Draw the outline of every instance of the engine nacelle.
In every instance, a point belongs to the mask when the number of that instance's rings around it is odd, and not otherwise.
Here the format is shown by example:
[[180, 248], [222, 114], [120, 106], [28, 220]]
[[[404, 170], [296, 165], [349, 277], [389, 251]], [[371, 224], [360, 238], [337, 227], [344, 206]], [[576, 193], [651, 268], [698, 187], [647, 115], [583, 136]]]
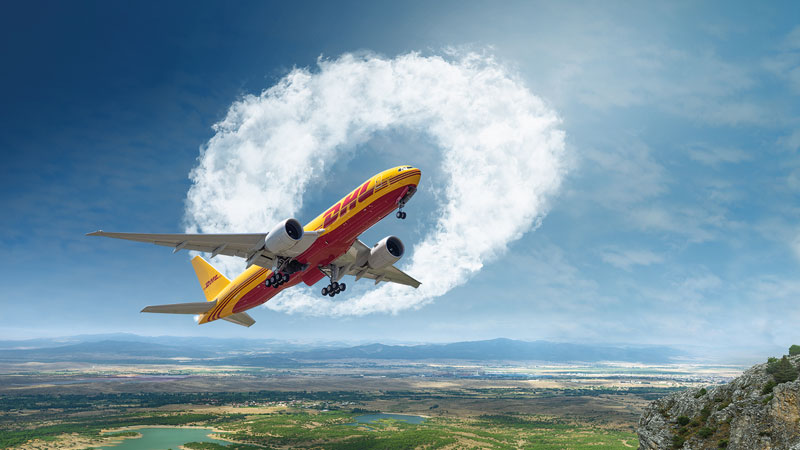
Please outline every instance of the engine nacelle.
[[371, 250], [367, 262], [370, 268], [375, 269], [381, 269], [389, 266], [397, 262], [404, 255], [404, 246], [398, 237], [389, 236], [379, 241]]
[[290, 249], [302, 239], [304, 231], [300, 223], [296, 219], [290, 218], [279, 223], [270, 231], [265, 239], [265, 249], [274, 254], [280, 254]]

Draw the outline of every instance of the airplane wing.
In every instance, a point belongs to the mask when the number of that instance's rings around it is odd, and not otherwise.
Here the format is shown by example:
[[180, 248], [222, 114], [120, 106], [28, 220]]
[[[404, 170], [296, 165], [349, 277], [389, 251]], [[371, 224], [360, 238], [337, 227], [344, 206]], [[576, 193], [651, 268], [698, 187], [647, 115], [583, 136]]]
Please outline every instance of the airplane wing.
[[[87, 236], [100, 236], [148, 243], [174, 248], [173, 253], [182, 250], [194, 250], [213, 254], [212, 258], [217, 255], [223, 255], [239, 257], [246, 259], [249, 265], [253, 264], [266, 268], [273, 268], [276, 256], [298, 256], [289, 252], [285, 255], [276, 255], [263, 248], [265, 239], [268, 233], [240, 234], [154, 234], [105, 232], [101, 230], [87, 234]], [[309, 239], [314, 240], [323, 230], [305, 232], [302, 239]]]
[[[358, 239], [356, 239], [347, 252], [335, 260], [332, 264], [340, 268], [339, 279], [343, 274], [355, 276], [357, 280], [361, 278], [366, 278], [375, 280], [375, 285], [382, 281], [392, 282], [417, 288], [421, 283], [392, 265], [382, 269], [372, 269], [366, 263], [366, 259], [371, 249]], [[330, 277], [330, 268], [321, 268]]]
[[262, 246], [267, 233], [247, 234], [155, 234], [133, 233], [122, 233], [98, 231], [86, 234], [88, 236], [100, 236], [149, 243], [173, 248], [177, 251], [185, 249], [231, 256], [248, 257], [257, 247]]

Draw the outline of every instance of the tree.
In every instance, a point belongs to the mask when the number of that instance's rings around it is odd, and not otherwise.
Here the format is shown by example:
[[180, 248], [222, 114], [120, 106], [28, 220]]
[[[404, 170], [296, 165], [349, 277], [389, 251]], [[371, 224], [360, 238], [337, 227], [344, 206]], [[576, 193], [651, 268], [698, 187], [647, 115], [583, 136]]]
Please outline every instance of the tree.
[[791, 345], [789, 349], [789, 355], [792, 356], [800, 355], [800, 345], [798, 345], [794, 344], [796, 345]]
[[776, 382], [780, 384], [785, 382], [794, 381], [798, 376], [798, 371], [796, 367], [788, 360], [787, 356], [784, 355], [777, 363], [775, 367], [775, 371], [773, 374]]

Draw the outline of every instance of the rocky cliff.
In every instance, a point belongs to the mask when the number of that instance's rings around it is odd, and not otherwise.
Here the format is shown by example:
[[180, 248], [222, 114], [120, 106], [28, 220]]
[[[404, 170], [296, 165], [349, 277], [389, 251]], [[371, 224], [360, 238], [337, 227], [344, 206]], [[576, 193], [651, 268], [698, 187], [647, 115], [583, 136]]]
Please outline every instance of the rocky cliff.
[[697, 388], [675, 393], [655, 401], [648, 406], [640, 419], [637, 431], [641, 450], [660, 449], [711, 449], [726, 448], [731, 450], [754, 449], [783, 449], [800, 450], [800, 382], [797, 378], [797, 368], [800, 363], [800, 355], [779, 359], [771, 358], [768, 363], [754, 366], [728, 384], [706, 388]]

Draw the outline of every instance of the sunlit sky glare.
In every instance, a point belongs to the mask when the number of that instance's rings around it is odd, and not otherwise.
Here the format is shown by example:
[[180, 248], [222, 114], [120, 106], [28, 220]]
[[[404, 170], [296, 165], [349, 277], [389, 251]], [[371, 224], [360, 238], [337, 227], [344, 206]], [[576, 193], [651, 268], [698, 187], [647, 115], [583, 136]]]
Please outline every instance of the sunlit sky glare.
[[[104, 2], [20, 2], [8, 4], [1, 16], [0, 147], [4, 155], [0, 183], [6, 204], [0, 226], [0, 248], [3, 252], [0, 339], [110, 332], [312, 340], [405, 342], [473, 340], [500, 337], [534, 340], [672, 345], [681, 347], [773, 349], [800, 342], [800, 89], [800, 6], [795, 2], [661, 2], [377, 2], [176, 2], [129, 5]], [[355, 316], [335, 316], [259, 308], [250, 312], [258, 323], [248, 329], [225, 322], [198, 326], [188, 317], [138, 314], [142, 306], [203, 299], [186, 254], [143, 244], [83, 237], [89, 231], [183, 232], [189, 174], [231, 106], [248, 94], [258, 95], [298, 68], [320, 74], [320, 61], [335, 61], [345, 54], [394, 60], [411, 52], [452, 62], [470, 51], [491, 59], [558, 116], [564, 133], [566, 173], [540, 222], [445, 294], [414, 308]], [[375, 172], [404, 163], [422, 168], [424, 179], [403, 223], [389, 217], [362, 236], [369, 245], [390, 233], [401, 237], [409, 249], [423, 240], [441, 213], [443, 176], [437, 142], [424, 133], [388, 128], [329, 161], [325, 177], [315, 178], [302, 190], [302, 207], [293, 214], [305, 223]]]

